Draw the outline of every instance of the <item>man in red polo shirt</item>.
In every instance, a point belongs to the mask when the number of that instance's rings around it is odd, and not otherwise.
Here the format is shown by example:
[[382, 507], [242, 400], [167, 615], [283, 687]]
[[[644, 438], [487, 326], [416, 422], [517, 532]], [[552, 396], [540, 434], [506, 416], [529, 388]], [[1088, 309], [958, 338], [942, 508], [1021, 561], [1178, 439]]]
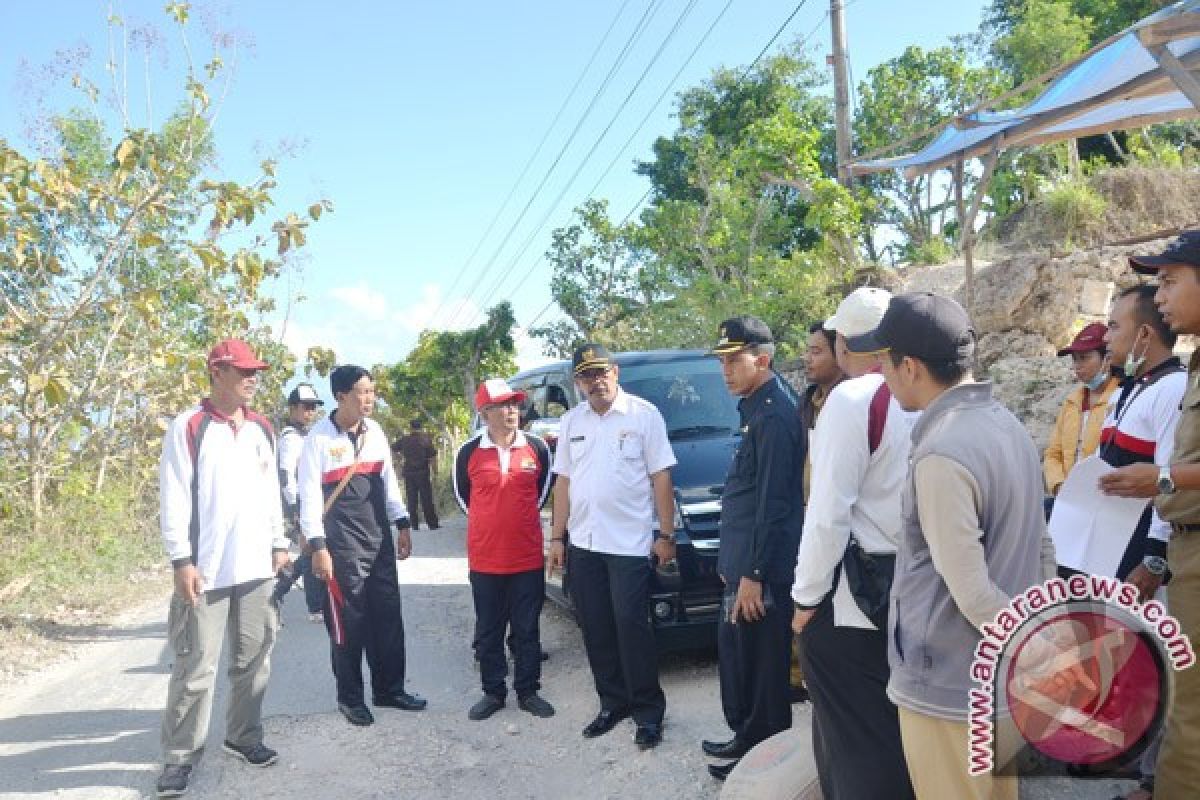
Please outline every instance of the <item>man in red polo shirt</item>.
[[540, 717], [553, 716], [554, 708], [537, 694], [540, 685], [541, 653], [538, 621], [544, 598], [543, 541], [540, 510], [547, 497], [551, 481], [549, 449], [542, 439], [519, 430], [520, 408], [527, 395], [511, 388], [503, 379], [490, 379], [479, 385], [474, 402], [485, 423], [484, 429], [461, 447], [455, 457], [454, 484], [456, 498], [468, 517], [467, 550], [469, 573], [476, 613], [476, 648], [484, 695], [467, 713], [471, 720], [485, 720], [505, 705], [507, 666], [504, 651], [505, 630], [511, 625], [515, 658], [513, 686], [521, 709]]

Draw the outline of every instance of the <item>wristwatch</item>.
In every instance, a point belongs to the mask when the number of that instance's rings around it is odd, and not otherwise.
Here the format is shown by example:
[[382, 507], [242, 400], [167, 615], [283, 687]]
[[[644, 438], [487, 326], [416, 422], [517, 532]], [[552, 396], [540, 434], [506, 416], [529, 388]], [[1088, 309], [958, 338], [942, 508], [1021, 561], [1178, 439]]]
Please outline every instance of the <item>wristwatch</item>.
[[1160, 468], [1159, 475], [1156, 485], [1159, 494], [1168, 495], [1175, 493], [1176, 487], [1174, 482], [1171, 477], [1171, 467], [1168, 465]]
[[1148, 555], [1143, 559], [1143, 566], [1152, 574], [1156, 576], [1163, 576], [1167, 570], [1168, 564], [1166, 559], [1160, 556]]

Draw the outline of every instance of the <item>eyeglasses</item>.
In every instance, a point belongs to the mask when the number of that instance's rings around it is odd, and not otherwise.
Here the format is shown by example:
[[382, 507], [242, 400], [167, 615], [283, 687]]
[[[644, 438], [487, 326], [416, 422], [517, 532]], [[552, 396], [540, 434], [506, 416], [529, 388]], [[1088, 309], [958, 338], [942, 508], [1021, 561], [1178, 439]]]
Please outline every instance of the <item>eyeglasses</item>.
[[576, 378], [582, 382], [589, 383], [608, 376], [611, 372], [611, 368], [602, 368], [600, 369], [590, 369], [577, 373]]

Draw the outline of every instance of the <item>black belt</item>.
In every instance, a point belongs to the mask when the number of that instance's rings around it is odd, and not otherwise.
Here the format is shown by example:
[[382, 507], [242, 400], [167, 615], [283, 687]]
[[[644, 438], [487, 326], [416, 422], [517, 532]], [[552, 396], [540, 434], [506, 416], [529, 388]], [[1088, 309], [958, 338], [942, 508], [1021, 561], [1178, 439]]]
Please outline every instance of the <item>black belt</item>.
[[1172, 534], [1193, 534], [1200, 533], [1200, 523], [1171, 523]]

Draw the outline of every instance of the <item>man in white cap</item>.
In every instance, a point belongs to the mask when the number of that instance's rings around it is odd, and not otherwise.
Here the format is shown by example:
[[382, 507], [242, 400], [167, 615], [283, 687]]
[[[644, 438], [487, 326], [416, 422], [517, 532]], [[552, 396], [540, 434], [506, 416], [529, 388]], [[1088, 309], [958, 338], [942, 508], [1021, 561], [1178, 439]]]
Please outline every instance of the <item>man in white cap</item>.
[[813, 742], [823, 796], [828, 800], [894, 800], [913, 797], [902, 748], [897, 713], [886, 692], [889, 675], [886, 641], [889, 590], [900, 531], [901, 493], [905, 479], [914, 414], [903, 411], [889, 393], [880, 370], [880, 353], [853, 352], [847, 341], [876, 329], [892, 296], [880, 288], [863, 287], [848, 295], [824, 326], [835, 332], [838, 364], [847, 376], [829, 395], [810, 440], [811, 487], [792, 591], [795, 607], [793, 629], [802, 639], [802, 660], [813, 708]]
[[311, 622], [323, 622], [322, 608], [325, 589], [323, 583], [311, 573], [311, 551], [303, 540], [299, 525], [299, 504], [297, 476], [297, 468], [304, 440], [316, 419], [319, 407], [324, 405], [313, 386], [308, 383], [301, 383], [293, 388], [288, 398], [288, 418], [280, 433], [278, 449], [279, 478], [283, 497], [284, 514], [289, 529], [288, 536], [302, 548], [302, 555], [295, 561], [294, 574], [303, 580], [307, 611]]
[[486, 426], [460, 448], [455, 458], [454, 488], [457, 501], [468, 518], [467, 559], [476, 615], [475, 644], [484, 695], [467, 713], [471, 720], [484, 720], [505, 706], [507, 666], [504, 651], [504, 634], [511, 624], [514, 655], [514, 686], [519, 708], [541, 718], [554, 715], [553, 706], [538, 695], [541, 666], [539, 622], [545, 587], [542, 524], [540, 514], [552, 481], [549, 448], [540, 437], [520, 431], [520, 410], [527, 394], [512, 389], [504, 379], [488, 379], [479, 385], [474, 403]]

